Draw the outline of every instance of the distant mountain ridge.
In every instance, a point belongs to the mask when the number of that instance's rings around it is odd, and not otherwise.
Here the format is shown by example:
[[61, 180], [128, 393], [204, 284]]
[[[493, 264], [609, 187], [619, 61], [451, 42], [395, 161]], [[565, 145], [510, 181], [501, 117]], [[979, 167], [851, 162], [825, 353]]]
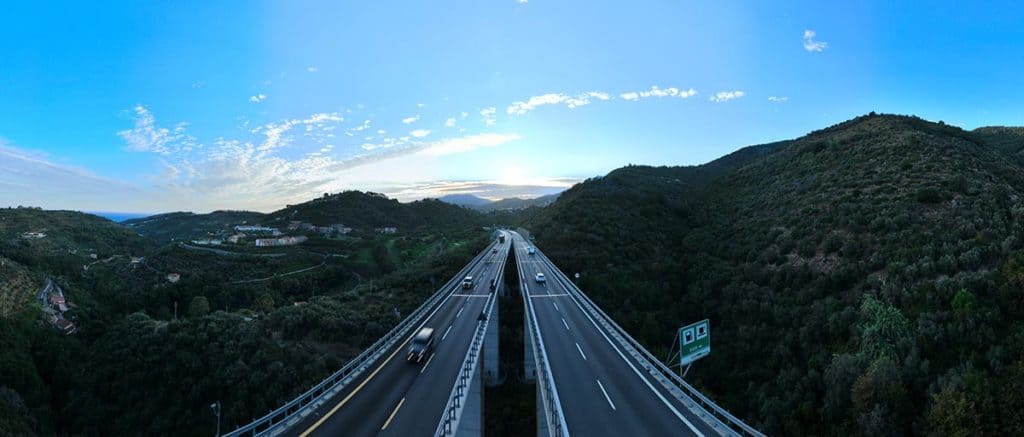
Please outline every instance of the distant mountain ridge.
[[448, 203], [485, 212], [522, 209], [534, 206], [542, 207], [551, 204], [562, 193], [557, 193], [531, 198], [519, 198], [515, 197], [502, 199], [495, 201], [488, 200], [471, 194], [452, 194], [439, 197], [438, 200]]

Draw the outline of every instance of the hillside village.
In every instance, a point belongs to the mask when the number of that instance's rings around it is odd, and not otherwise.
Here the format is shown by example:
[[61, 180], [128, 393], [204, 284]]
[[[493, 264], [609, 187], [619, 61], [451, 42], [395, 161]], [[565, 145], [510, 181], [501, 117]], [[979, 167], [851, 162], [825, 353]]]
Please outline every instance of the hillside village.
[[[353, 228], [342, 224], [332, 224], [328, 226], [319, 226], [311, 223], [300, 221], [290, 221], [286, 228], [287, 234], [276, 227], [243, 223], [211, 233], [209, 237], [190, 240], [191, 244], [209, 246], [218, 246], [226, 244], [261, 247], [289, 246], [300, 244], [308, 240], [310, 236], [318, 236], [324, 238], [341, 238], [347, 236], [353, 232]], [[373, 228], [374, 233], [383, 234], [394, 234], [398, 231], [398, 227], [388, 226]]]

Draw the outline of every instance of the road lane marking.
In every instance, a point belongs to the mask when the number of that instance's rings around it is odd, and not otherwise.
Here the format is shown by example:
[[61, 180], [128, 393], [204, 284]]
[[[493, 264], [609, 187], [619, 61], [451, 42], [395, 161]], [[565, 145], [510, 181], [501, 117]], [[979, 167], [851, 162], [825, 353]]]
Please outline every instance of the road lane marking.
[[613, 411], [617, 409], [616, 408], [613, 402], [610, 398], [607, 392], [600, 381], [601, 380], [596, 380], [599, 387]]
[[422, 374], [425, 370], [429, 364], [435, 354], [433, 353], [432, 353], [422, 368], [420, 372]]
[[447, 336], [451, 330], [453, 326], [454, 325], [450, 325], [447, 329], [442, 337], [442, 341], [444, 341], [444, 340]]
[[552, 294], [548, 293], [550, 294], [532, 294], [531, 297], [561, 297], [568, 296], [568, 294]]
[[454, 294], [451, 296], [456, 297], [471, 297], [471, 298], [475, 297], [479, 298], [480, 297], [488, 297], [488, 295], [484, 294]]
[[386, 365], [391, 361], [398, 352], [403, 350], [405, 346], [412, 337], [408, 337], [402, 345], [397, 348], [394, 352], [351, 392], [340, 402], [326, 414], [300, 435], [300, 437], [306, 437], [318, 428], [324, 422], [346, 403], [357, 393]]
[[[307, 437], [331, 417], [367, 384], [401, 351], [402, 351], [415, 334], [413, 334], [398, 346], [392, 354], [386, 359], [354, 389], [350, 393], [323, 416], [318, 419], [313, 425], [300, 434], [300, 437]], [[416, 329], [417, 332], [430, 321], [439, 310], [447, 304], [452, 294], [449, 294], [433, 310]], [[452, 288], [450, 293], [454, 293], [458, 286], [456, 283]], [[472, 267], [469, 272], [472, 272]]]
[[577, 341], [577, 343], [575, 343], [578, 350], [580, 354], [584, 360], [587, 360], [587, 358], [580, 346]]
[[561, 320], [567, 331], [570, 330], [564, 318], [561, 318]]
[[[404, 404], [405, 398], [403, 397], [392, 412], [385, 423], [384, 424], [381, 429], [382, 431], [386, 429], [389, 425], [394, 417], [402, 406]], [[614, 410], [614, 405], [613, 408]]]
[[463, 307], [461, 307], [456, 316], [456, 318], [460, 317], [465, 307], [464, 305]]
[[678, 418], [698, 437], [704, 437], [704, 435], [671, 404], [640, 372], [633, 364], [614, 343], [584, 308], [576, 297], [572, 296], [572, 300], [597, 330], [613, 349], [631, 369], [645, 384], [674, 414]]
[[556, 311], [560, 311], [558, 307], [556, 302], [552, 302]]

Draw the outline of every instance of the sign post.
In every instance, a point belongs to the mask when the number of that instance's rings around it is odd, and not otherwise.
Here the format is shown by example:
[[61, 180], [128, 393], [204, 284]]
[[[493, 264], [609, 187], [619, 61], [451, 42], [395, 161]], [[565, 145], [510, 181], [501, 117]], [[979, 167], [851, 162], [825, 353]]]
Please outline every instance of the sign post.
[[709, 320], [707, 319], [683, 327], [679, 329], [680, 349], [680, 360], [681, 366], [687, 366], [695, 361], [708, 355], [711, 349], [710, 344], [710, 333]]

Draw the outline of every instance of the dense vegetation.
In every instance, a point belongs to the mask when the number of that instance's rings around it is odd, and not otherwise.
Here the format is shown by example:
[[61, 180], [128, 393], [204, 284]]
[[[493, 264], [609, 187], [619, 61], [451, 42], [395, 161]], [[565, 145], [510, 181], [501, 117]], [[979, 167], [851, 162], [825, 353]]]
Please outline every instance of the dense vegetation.
[[814, 133], [794, 141], [744, 149], [719, 161], [696, 167], [626, 167], [572, 188], [553, 205], [524, 219], [542, 248], [565, 270], [582, 272], [581, 286], [654, 351], [667, 353], [677, 326], [708, 317], [712, 322], [713, 354], [696, 364], [687, 377], [728, 408], [771, 435], [854, 434], [1018, 435], [1024, 432], [1024, 298], [1024, 207], [1024, 167], [1008, 153], [1024, 148], [1017, 130], [998, 129], [973, 132], [916, 118], [870, 114]]
[[[0, 418], [0, 434], [161, 435], [208, 435], [215, 425], [208, 404], [221, 400], [225, 429], [246, 422], [294, 396], [354, 355], [416, 306], [485, 244], [484, 223], [522, 223], [563, 270], [581, 273], [581, 287], [657, 355], [666, 355], [677, 326], [708, 317], [712, 322], [713, 354], [694, 365], [687, 378], [730, 410], [770, 435], [1024, 435], [1024, 238], [1024, 132], [1019, 128], [983, 128], [971, 131], [915, 118], [871, 114], [789, 141], [745, 148], [711, 163], [693, 167], [625, 167], [573, 187], [549, 206], [482, 213], [432, 200], [403, 204], [373, 193], [341, 192], [268, 214], [246, 212], [178, 213], [131, 221], [130, 228], [81, 213], [20, 208], [0, 210]], [[222, 233], [241, 221], [281, 227], [294, 220], [324, 226], [340, 222], [359, 229], [346, 237], [315, 237], [297, 247], [202, 249], [166, 242]], [[516, 382], [521, 342], [502, 349], [503, 372], [510, 384], [488, 391], [489, 403], [516, 419], [488, 416], [488, 424], [507, 435], [530, 426], [530, 388]], [[33, 298], [47, 277], [65, 289], [79, 332], [67, 337], [47, 324]], [[521, 339], [513, 307], [503, 302], [502, 340]], [[375, 227], [398, 226], [398, 234], [379, 235]], [[182, 274], [175, 284], [166, 279], [171, 272]]]
[[297, 221], [319, 226], [342, 224], [352, 228], [352, 236], [365, 236], [374, 234], [378, 228], [395, 227], [406, 234], [425, 231], [458, 232], [484, 224], [482, 216], [454, 205], [433, 199], [429, 199], [408, 203], [402, 203], [378, 193], [354, 191], [345, 191], [340, 193], [328, 194], [310, 201], [295, 205], [288, 205], [283, 209], [267, 214], [249, 211], [216, 211], [206, 214], [195, 214], [187, 212], [177, 212], [129, 220], [122, 223], [143, 235], [162, 242], [188, 240], [234, 233], [233, 226], [241, 224], [271, 226], [286, 232], [290, 222]]
[[[223, 428], [233, 428], [276, 407], [313, 385], [381, 336], [399, 320], [397, 314], [407, 314], [486, 245], [487, 234], [476, 226], [477, 215], [455, 221], [446, 211], [464, 212], [460, 208], [435, 202], [422, 202], [408, 206], [408, 216], [432, 218], [419, 226], [385, 236], [370, 232], [343, 238], [313, 237], [302, 245], [289, 247], [225, 247], [214, 252], [174, 243], [162, 245], [122, 225], [83, 213], [20, 208], [0, 211], [0, 350], [0, 435], [209, 435], [215, 426], [209, 404], [218, 400], [223, 404]], [[257, 213], [215, 213], [208, 215], [177, 213], [158, 217], [158, 240], [182, 239], [199, 227], [226, 228]], [[79, 331], [67, 337], [46, 322], [34, 297], [49, 277], [63, 289], [72, 309], [65, 315], [75, 320]], [[167, 273], [180, 273], [178, 282], [167, 281]], [[448, 219], [444, 227], [432, 226]]]

